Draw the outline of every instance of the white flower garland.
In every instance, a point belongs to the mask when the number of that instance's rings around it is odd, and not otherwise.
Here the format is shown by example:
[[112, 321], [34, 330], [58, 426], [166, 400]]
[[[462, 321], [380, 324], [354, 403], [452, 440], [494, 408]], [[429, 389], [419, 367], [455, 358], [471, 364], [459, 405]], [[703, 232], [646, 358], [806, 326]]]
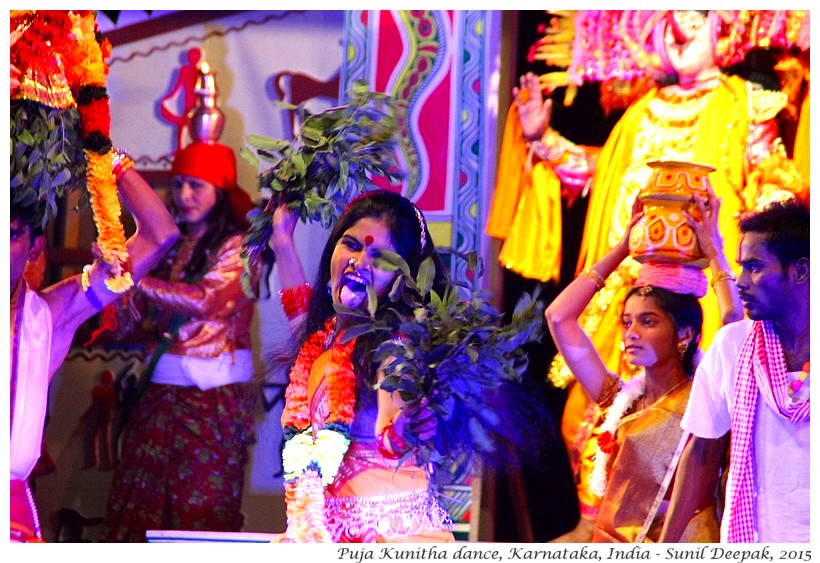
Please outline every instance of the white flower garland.
[[283, 467], [285, 480], [294, 480], [305, 472], [310, 464], [314, 462], [319, 466], [322, 482], [326, 486], [333, 482], [350, 442], [349, 438], [335, 430], [323, 429], [318, 432], [315, 443], [312, 436], [312, 430], [309, 428], [287, 441], [283, 450]]
[[[645, 393], [645, 374], [641, 373], [625, 383], [613, 401], [600, 428], [602, 435], [608, 431], [614, 441], [622, 418], [636, 400]], [[590, 476], [590, 489], [597, 497], [603, 497], [607, 483], [607, 469], [611, 453], [602, 451], [598, 440], [593, 470]]]

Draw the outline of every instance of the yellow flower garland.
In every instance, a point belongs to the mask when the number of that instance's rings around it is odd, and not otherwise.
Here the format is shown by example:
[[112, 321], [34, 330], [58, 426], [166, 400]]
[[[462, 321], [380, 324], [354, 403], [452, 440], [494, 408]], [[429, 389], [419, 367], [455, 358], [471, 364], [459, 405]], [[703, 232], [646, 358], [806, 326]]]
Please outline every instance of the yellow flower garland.
[[[116, 293], [125, 292], [133, 286], [133, 280], [130, 273], [126, 269], [128, 254], [123, 226], [121, 220], [121, 208], [117, 191], [116, 179], [112, 171], [113, 149], [109, 148], [103, 155], [91, 150], [84, 150], [87, 162], [87, 182], [93, 214], [98, 233], [97, 241], [103, 260], [111, 266], [109, 278], [104, 281], [107, 288]], [[79, 45], [73, 53], [79, 61], [70, 67], [80, 83], [80, 87], [89, 86], [105, 87], [108, 69], [102, 49], [96, 38], [96, 28], [94, 12], [81, 14], [69, 13], [73, 25], [72, 32]]]

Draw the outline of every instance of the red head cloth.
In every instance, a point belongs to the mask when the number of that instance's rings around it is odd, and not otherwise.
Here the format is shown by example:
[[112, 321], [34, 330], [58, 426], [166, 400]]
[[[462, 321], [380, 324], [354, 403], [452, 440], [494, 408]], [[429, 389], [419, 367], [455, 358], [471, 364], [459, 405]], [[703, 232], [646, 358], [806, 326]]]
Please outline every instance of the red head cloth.
[[659, 287], [676, 293], [691, 294], [698, 298], [703, 297], [707, 291], [707, 280], [705, 274], [699, 269], [671, 263], [656, 263], [650, 262], [642, 264], [634, 285]]
[[227, 146], [215, 143], [211, 144], [197, 141], [188, 145], [176, 153], [171, 170], [172, 175], [180, 174], [195, 177], [208, 182], [226, 192], [229, 204], [235, 216], [246, 229], [250, 225], [244, 217], [254, 206], [248, 194], [236, 184], [236, 159], [233, 151]]

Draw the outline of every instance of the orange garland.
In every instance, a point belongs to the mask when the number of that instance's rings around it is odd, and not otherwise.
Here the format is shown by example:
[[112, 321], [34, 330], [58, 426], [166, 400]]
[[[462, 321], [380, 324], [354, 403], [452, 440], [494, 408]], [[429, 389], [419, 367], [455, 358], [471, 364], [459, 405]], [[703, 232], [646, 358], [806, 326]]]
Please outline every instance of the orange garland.
[[[304, 343], [299, 352], [295, 363], [290, 372], [290, 381], [285, 394], [286, 403], [282, 416], [282, 425], [287, 430], [300, 432], [306, 430], [310, 424], [310, 419], [307, 395], [307, 383], [312, 365], [325, 350], [325, 342], [335, 327], [335, 317], [326, 321], [324, 328], [311, 335]], [[324, 425], [329, 426], [341, 425], [348, 430], [353, 421], [353, 411], [355, 403], [355, 383], [356, 377], [352, 364], [351, 357], [355, 342], [355, 338], [344, 344], [338, 343], [338, 335], [330, 350], [331, 355], [329, 365], [333, 367], [328, 372], [329, 413]]]
[[[131, 275], [126, 269], [128, 254], [123, 226], [121, 220], [121, 208], [116, 185], [116, 179], [112, 171], [114, 151], [109, 139], [110, 119], [108, 108], [108, 95], [90, 102], [79, 108], [82, 116], [84, 139], [96, 134], [105, 141], [103, 150], [93, 150], [86, 145], [84, 152], [87, 160], [87, 182], [93, 214], [98, 233], [97, 241], [104, 261], [111, 266], [109, 276], [104, 282], [112, 292], [121, 293], [133, 287]], [[72, 82], [80, 85], [80, 89], [91, 87], [105, 88], [108, 66], [105, 60], [111, 53], [111, 46], [107, 39], [97, 40], [97, 28], [93, 12], [86, 11], [78, 13], [68, 12], [73, 25], [72, 32], [77, 41], [77, 46], [68, 56], [66, 61], [66, 73]]]
[[12, 57], [22, 74], [20, 90], [12, 97], [32, 100], [50, 107], [64, 109], [77, 106], [82, 130], [82, 147], [86, 162], [86, 177], [97, 233], [97, 241], [104, 261], [111, 266], [105, 285], [112, 291], [119, 293], [127, 291], [134, 283], [126, 268], [128, 256], [115, 175], [112, 172], [113, 149], [110, 137], [110, 116], [106, 80], [109, 70], [106, 60], [111, 56], [111, 43], [100, 33], [93, 10], [33, 10], [29, 11], [11, 11], [12, 35], [20, 34], [13, 44]]
[[[282, 422], [288, 441], [283, 452], [283, 466], [289, 471], [289, 455], [304, 456], [311, 451], [305, 448], [305, 434], [310, 432], [310, 416], [307, 392], [307, 385], [312, 366], [324, 352], [328, 337], [333, 339], [326, 371], [328, 394], [328, 414], [321, 431], [341, 435], [341, 440], [332, 440], [328, 446], [320, 440], [314, 443], [311, 438], [309, 447], [330, 448], [321, 458], [335, 458], [336, 464], [342, 460], [349, 443], [349, 434], [354, 414], [356, 375], [351, 361], [356, 339], [341, 344], [339, 336], [334, 334], [336, 318], [327, 319], [323, 328], [310, 336], [304, 342], [290, 371], [290, 382], [286, 390], [286, 401], [282, 416]], [[317, 458], [302, 458], [303, 463], [309, 461], [306, 465], [297, 465], [296, 476], [285, 480], [287, 529], [279, 541], [314, 542], [331, 542], [324, 510], [324, 491], [323, 480], [330, 482], [338, 469], [338, 465], [322, 466]], [[323, 476], [322, 471], [331, 472]]]

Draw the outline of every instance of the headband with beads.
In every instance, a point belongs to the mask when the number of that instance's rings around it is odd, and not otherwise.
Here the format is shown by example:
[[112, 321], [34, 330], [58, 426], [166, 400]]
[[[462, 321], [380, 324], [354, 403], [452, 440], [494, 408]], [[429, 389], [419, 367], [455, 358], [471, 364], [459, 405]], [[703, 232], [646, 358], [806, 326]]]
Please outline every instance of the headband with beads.
[[420, 228], [420, 249], [419, 254], [423, 256], [426, 246], [426, 242], [427, 238], [426, 231], [426, 225], [425, 221], [421, 212], [417, 206], [411, 202], [418, 221]]

